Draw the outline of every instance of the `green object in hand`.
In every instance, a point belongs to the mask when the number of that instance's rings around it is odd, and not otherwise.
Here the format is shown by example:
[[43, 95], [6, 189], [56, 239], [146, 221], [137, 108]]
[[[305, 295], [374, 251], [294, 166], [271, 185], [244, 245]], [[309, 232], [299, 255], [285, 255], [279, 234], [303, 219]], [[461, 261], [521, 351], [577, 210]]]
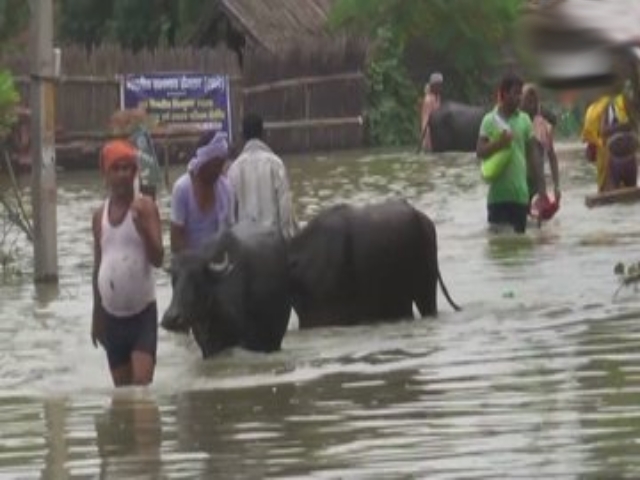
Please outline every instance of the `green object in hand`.
[[481, 169], [481, 174], [484, 181], [490, 183], [496, 180], [502, 173], [508, 164], [512, 157], [511, 148], [505, 148], [495, 153], [490, 157], [482, 162]]
[[[512, 149], [510, 145], [496, 152], [488, 158], [482, 161], [481, 170], [481, 176], [486, 182], [491, 183], [497, 179], [502, 174], [512, 158]], [[505, 132], [511, 132], [511, 127], [499, 114], [497, 110], [492, 113], [493, 126], [490, 139], [494, 141]]]

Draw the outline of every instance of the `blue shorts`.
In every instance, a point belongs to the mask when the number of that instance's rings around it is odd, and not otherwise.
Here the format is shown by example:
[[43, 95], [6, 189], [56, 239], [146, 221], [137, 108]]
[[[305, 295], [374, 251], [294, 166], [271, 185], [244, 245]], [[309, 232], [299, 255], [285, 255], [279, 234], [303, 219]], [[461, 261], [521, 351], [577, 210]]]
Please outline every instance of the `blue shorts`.
[[109, 366], [112, 370], [123, 366], [131, 362], [131, 356], [134, 351], [147, 353], [156, 359], [158, 322], [157, 305], [155, 300], [139, 313], [128, 317], [116, 317], [105, 311], [105, 345]]

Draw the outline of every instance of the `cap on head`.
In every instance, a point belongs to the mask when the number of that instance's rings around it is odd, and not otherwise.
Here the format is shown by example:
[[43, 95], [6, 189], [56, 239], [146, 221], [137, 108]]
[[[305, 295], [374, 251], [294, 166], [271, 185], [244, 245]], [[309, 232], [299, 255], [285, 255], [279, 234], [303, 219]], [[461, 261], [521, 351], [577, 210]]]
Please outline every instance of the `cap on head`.
[[523, 96], [532, 93], [537, 95], [538, 94], [538, 90], [537, 86], [533, 83], [527, 83], [523, 85], [522, 92]]
[[227, 160], [229, 153], [229, 146], [226, 132], [218, 131], [209, 143], [197, 149], [195, 155], [188, 164], [188, 172], [196, 173], [206, 164], [213, 160], [222, 161]]
[[125, 162], [137, 167], [137, 163], [138, 151], [131, 143], [125, 140], [118, 139], [107, 142], [102, 148], [100, 156], [100, 164], [102, 172], [107, 172], [115, 164], [119, 162]]
[[443, 83], [443, 75], [439, 72], [435, 72], [430, 75], [429, 82], [429, 84], [439, 84]]

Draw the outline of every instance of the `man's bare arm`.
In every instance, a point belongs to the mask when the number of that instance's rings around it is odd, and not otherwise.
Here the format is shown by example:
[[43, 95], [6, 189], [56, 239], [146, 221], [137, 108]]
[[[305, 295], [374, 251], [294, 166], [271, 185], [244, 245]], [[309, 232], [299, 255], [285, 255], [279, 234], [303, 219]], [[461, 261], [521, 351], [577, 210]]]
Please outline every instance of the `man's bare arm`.
[[550, 138], [549, 146], [547, 154], [549, 158], [550, 168], [553, 183], [556, 197], [560, 196], [560, 187], [559, 168], [559, 164], [557, 155], [555, 149], [553, 138]]
[[545, 181], [543, 164], [540, 152], [541, 148], [538, 148], [537, 141], [533, 136], [527, 140], [526, 147], [526, 160], [533, 175], [535, 180], [535, 184], [537, 188], [537, 194], [542, 195], [546, 194], [546, 181]]
[[99, 208], [94, 214], [92, 220], [92, 227], [94, 246], [94, 262], [92, 278], [93, 302], [91, 336], [93, 345], [97, 346], [98, 342], [104, 343], [104, 331], [105, 313], [103, 308], [98, 285], [98, 277], [101, 261], [101, 247], [100, 243], [101, 235], [101, 221], [103, 208]]
[[162, 237], [161, 224], [159, 212], [155, 202], [146, 196], [140, 196], [132, 203], [132, 209], [134, 213], [134, 222], [139, 233], [142, 237], [149, 262], [154, 266], [158, 268], [162, 265], [164, 254], [164, 250], [162, 242]]

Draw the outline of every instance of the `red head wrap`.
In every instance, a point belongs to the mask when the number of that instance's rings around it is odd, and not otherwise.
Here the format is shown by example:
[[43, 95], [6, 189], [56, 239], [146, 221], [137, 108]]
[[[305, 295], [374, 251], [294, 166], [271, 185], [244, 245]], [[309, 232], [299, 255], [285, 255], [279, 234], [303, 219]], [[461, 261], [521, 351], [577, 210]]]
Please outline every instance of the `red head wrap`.
[[138, 152], [132, 144], [125, 140], [113, 140], [108, 142], [103, 146], [100, 157], [100, 162], [101, 170], [104, 172], [108, 171], [116, 162], [125, 162], [130, 163], [137, 168], [137, 160]]

